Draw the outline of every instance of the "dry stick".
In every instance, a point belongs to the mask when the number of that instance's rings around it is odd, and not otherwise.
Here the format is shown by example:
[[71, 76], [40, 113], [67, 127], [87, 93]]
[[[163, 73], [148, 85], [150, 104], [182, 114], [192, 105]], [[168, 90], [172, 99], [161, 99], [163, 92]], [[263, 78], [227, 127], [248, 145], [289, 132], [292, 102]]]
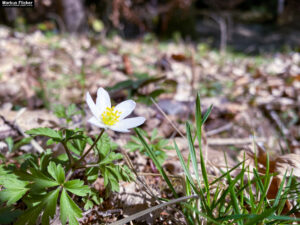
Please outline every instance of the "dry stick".
[[226, 131], [232, 128], [233, 124], [231, 123], [229, 123], [225, 125], [212, 130], [206, 132], [206, 136], [210, 136], [215, 135], [224, 131]]
[[[160, 204], [161, 202], [152, 191], [150, 187], [149, 187], [147, 183], [142, 180], [135, 169], [131, 160], [127, 153], [125, 151], [121, 150], [122, 154], [124, 155], [124, 159], [126, 163], [129, 167], [134, 173], [138, 181], [144, 186], [145, 190], [149, 196], [150, 195], [153, 198], [157, 200]], [[149, 192], [149, 193], [147, 192], [148, 190]], [[138, 185], [137, 182], [136, 184]]]
[[[160, 204], [162, 204], [162, 201], [153, 193], [151, 189], [147, 183], [143, 181], [139, 175], [142, 173], [137, 173], [134, 167], [133, 168], [133, 164], [127, 153], [125, 151], [121, 150], [124, 157], [125, 161], [130, 168], [135, 174], [138, 181], [144, 186], [145, 190], [146, 193], [154, 199]], [[179, 213], [184, 217], [184, 216], [180, 210], [174, 207], [172, 207], [173, 209]], [[138, 185], [138, 184], [135, 180], [134, 182]], [[181, 179], [182, 180], [183, 180], [182, 176]], [[149, 193], [147, 191], [148, 189]]]
[[190, 51], [191, 49], [191, 56], [190, 60], [191, 72], [192, 77], [191, 78], [190, 84], [192, 88], [192, 94], [194, 94], [195, 90], [195, 85], [196, 81], [195, 83], [196, 77], [196, 68], [195, 55], [195, 51], [193, 46], [192, 44]]
[[225, 52], [227, 43], [227, 29], [226, 22], [222, 16], [214, 14], [211, 14], [210, 17], [219, 25], [220, 29], [220, 51], [222, 55]]
[[[18, 125], [16, 121], [17, 117], [18, 117], [27, 109], [25, 108], [24, 108], [20, 110], [20, 111], [12, 123], [7, 120], [6, 120], [4, 116], [0, 115], [0, 117], [3, 121], [6, 124], [14, 130], [16, 130], [17, 131], [19, 135], [21, 135], [25, 137], [31, 137], [25, 133], [24, 132]], [[30, 139], [32, 140], [30, 141], [33, 147], [40, 153], [45, 152], [45, 151], [34, 139]]]
[[[242, 145], [249, 144], [253, 143], [253, 139], [251, 138], [217, 138], [209, 138], [208, 140], [207, 138], [208, 145]], [[257, 142], [266, 142], [266, 138], [262, 137], [259, 137], [255, 139]]]
[[289, 134], [289, 131], [285, 126], [281, 120], [279, 116], [273, 109], [271, 105], [267, 105], [264, 107], [272, 119], [274, 121], [281, 132], [283, 134], [286, 136], [290, 135]]
[[188, 200], [189, 199], [194, 198], [198, 198], [198, 196], [197, 195], [193, 195], [191, 196], [187, 196], [181, 197], [177, 199], [174, 199], [168, 202], [164, 203], [161, 204], [150, 208], [134, 214], [126, 218], [120, 220], [113, 223], [110, 224], [112, 225], [121, 225], [126, 224], [126, 223], [141, 217], [154, 211], [160, 208], [165, 207], [169, 205], [177, 203]]
[[181, 136], [186, 139], [186, 138], [175, 125], [169, 118], [161, 108], [155, 101], [152, 97], [150, 98], [153, 103], [160, 112], [167, 120], [171, 125], [177, 132]]
[[[151, 100], [156, 107], [163, 115], [171, 125], [181, 137], [182, 137], [186, 140], [188, 139], [179, 131], [181, 130], [178, 130], [174, 123], [171, 121], [161, 108], [155, 101], [151, 96]], [[207, 158], [208, 151], [206, 147], [205, 148], [205, 161], [207, 164], [207, 160], [208, 156]], [[205, 143], [205, 147], [207, 144], [207, 140]]]

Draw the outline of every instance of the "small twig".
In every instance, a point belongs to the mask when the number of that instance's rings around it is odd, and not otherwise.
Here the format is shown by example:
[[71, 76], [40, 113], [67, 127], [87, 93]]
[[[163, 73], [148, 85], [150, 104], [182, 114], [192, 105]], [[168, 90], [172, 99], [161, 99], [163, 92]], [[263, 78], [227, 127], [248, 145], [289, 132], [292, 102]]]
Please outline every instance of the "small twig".
[[96, 213], [100, 216], [105, 217], [112, 216], [114, 214], [122, 214], [123, 212], [123, 210], [121, 209], [110, 209], [112, 210], [108, 210], [104, 212], [100, 211], [96, 211]]
[[[20, 113], [18, 113], [16, 117], [12, 123], [7, 120], [6, 120], [4, 116], [0, 115], [0, 117], [3, 121], [3, 122], [14, 130], [16, 130], [18, 134], [23, 136], [26, 137], [31, 137], [25, 133], [24, 132], [17, 123], [16, 120], [26, 109], [25, 107], [24, 109], [22, 109]], [[33, 147], [40, 153], [45, 152], [45, 151], [34, 139], [30, 139], [32, 140], [30, 141]]]
[[[126, 152], [127, 151], [121, 150], [122, 153], [124, 157], [124, 159], [126, 163], [133, 172], [135, 175], [137, 179], [142, 185], [145, 189], [146, 193], [160, 203], [162, 202], [158, 199], [158, 198], [152, 191], [150, 187], [149, 187], [147, 183], [142, 180], [135, 169], [132, 162], [130, 158]], [[138, 185], [137, 182], [136, 184]]]
[[208, 131], [206, 132], [206, 136], [212, 136], [227, 130], [231, 129], [233, 125], [232, 123], [229, 123], [225, 125], [220, 127], [213, 130]]
[[171, 201], [167, 202], [161, 204], [147, 209], [134, 214], [128, 217], [115, 222], [110, 225], [121, 225], [126, 224], [126, 223], [139, 218], [147, 214], [149, 214], [153, 212], [154, 211], [159, 209], [170, 205], [173, 204], [188, 200], [188, 199], [195, 198], [200, 198], [196, 195], [191, 195], [193, 196], [187, 196], [181, 197], [177, 199], [169, 200]]
[[279, 116], [273, 109], [271, 105], [267, 105], [264, 107], [270, 116], [271, 118], [276, 124], [280, 131], [283, 135], [287, 136], [289, 135], [289, 131], [285, 126], [281, 120]]
[[[143, 176], [158, 176], [162, 177], [163, 176], [159, 173], [147, 173], [139, 172], [138, 175]], [[172, 175], [168, 174], [167, 173], [168, 177], [179, 179], [182, 179], [183, 177], [184, 176], [176, 175]]]
[[196, 74], [196, 69], [195, 54], [195, 50], [193, 46], [191, 46], [191, 56], [190, 61], [191, 71], [191, 75], [192, 75], [190, 83], [192, 90], [191, 89], [191, 93], [193, 96], [195, 92], [195, 88]]
[[220, 52], [223, 54], [226, 49], [227, 41], [227, 27], [226, 22], [222, 16], [214, 14], [211, 14], [210, 17], [219, 25], [220, 29]]
[[[243, 138], [245, 139], [237, 138], [208, 138], [207, 141], [208, 145], [242, 145], [249, 144], [253, 143], [253, 138]], [[256, 142], [266, 142], [266, 138], [260, 137], [256, 138], [255, 137]]]
[[153, 103], [160, 112], [167, 120], [171, 125], [177, 132], [181, 136], [186, 139], [186, 138], [181, 132], [170, 119], [161, 108], [155, 101], [152, 97], [150, 98]]

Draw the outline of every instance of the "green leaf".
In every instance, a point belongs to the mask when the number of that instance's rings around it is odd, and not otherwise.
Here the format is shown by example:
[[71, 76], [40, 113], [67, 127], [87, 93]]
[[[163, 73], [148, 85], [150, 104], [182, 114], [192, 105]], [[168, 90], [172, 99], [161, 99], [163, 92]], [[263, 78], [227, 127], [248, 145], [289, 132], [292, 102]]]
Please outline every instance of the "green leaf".
[[90, 167], [92, 168], [87, 168], [85, 172], [86, 176], [87, 176], [87, 180], [90, 182], [94, 182], [98, 177], [99, 169], [99, 167]]
[[44, 136], [49, 137], [55, 139], [62, 139], [62, 137], [59, 132], [54, 130], [50, 128], [44, 127], [40, 128], [36, 128], [29, 130], [24, 133], [27, 133], [28, 135], [37, 136]]
[[6, 144], [7, 143], [9, 153], [10, 152], [12, 152], [14, 144], [14, 142], [12, 138], [13, 137], [8, 137], [6, 138], [5, 139]]
[[125, 165], [121, 166], [120, 167], [120, 174], [122, 178], [122, 180], [127, 181], [132, 181], [134, 177], [133, 172]]
[[277, 208], [272, 208], [268, 209], [262, 213], [258, 215], [253, 216], [253, 218], [249, 220], [248, 221], [245, 225], [249, 225], [256, 224], [269, 217], [273, 215], [272, 214], [276, 211]]
[[2, 184], [4, 188], [0, 192], [0, 201], [3, 202], [7, 202], [7, 204], [8, 206], [16, 202], [24, 196], [29, 189], [29, 188], [26, 187], [28, 183], [28, 182], [17, 179], [19, 178], [13, 174], [5, 174], [7, 175], [2, 175], [0, 182], [0, 184]]
[[103, 165], [111, 163], [115, 160], [118, 160], [123, 158], [122, 154], [118, 153], [116, 153], [112, 152], [108, 155], [102, 160], [101, 161], [99, 165]]
[[47, 188], [57, 186], [60, 184], [57, 181], [53, 180], [40, 171], [32, 168], [31, 170], [30, 168], [31, 175], [26, 179], [33, 181], [33, 184], [31, 184], [31, 188], [36, 190], [38, 191]]
[[85, 201], [84, 209], [87, 210], [93, 207], [94, 205], [95, 204], [100, 205], [103, 201], [103, 199], [99, 197], [99, 193], [95, 189], [91, 189], [91, 190], [88, 196], [83, 199], [84, 203]]
[[65, 225], [68, 220], [69, 222], [69, 224], [72, 225], [79, 225], [79, 223], [77, 220], [77, 219], [82, 217], [82, 213], [80, 209], [70, 197], [67, 193], [65, 189], [63, 189], [61, 194], [60, 203], [60, 219], [62, 224]]
[[30, 143], [32, 139], [32, 137], [27, 137], [22, 139], [16, 143], [15, 144], [13, 147], [13, 151], [20, 148], [21, 146], [26, 145]]
[[[206, 193], [209, 193], [209, 184], [208, 182], [207, 173], [204, 160], [202, 148], [202, 127], [204, 123], [208, 117], [212, 109], [212, 104], [209, 109], [204, 116], [203, 120], [202, 118], [201, 105], [200, 100], [200, 96], [198, 92], [197, 96], [196, 101], [196, 124], [197, 130], [196, 132], [198, 140], [199, 145], [200, 163], [203, 179], [205, 185]], [[210, 204], [210, 196], [211, 195], [207, 194], [207, 200], [209, 206]]]
[[67, 107], [66, 113], [67, 117], [71, 118], [73, 116], [81, 113], [77, 108], [75, 104], [73, 103]]
[[54, 162], [50, 162], [49, 166], [48, 167], [48, 171], [51, 176], [60, 184], [63, 184], [65, 180], [65, 174], [64, 170], [61, 165], [60, 163], [57, 167], [56, 164]]
[[66, 117], [65, 107], [63, 105], [59, 104], [60, 105], [56, 105], [54, 108], [54, 114], [59, 118], [66, 118], [67, 116]]
[[110, 138], [107, 133], [104, 133], [100, 139], [97, 143], [97, 147], [98, 153], [101, 157], [102, 158], [103, 158], [108, 154], [111, 149], [111, 142]]
[[35, 205], [26, 210], [18, 219], [16, 223], [16, 225], [23, 225], [25, 224], [32, 225], [36, 224], [37, 219], [39, 215], [43, 212], [42, 220], [42, 224], [45, 225], [49, 225], [50, 218], [53, 218], [56, 212], [56, 207], [60, 189], [58, 187], [57, 189], [50, 192], [43, 196], [40, 196], [41, 201], [40, 201]]
[[70, 140], [67, 144], [68, 148], [73, 152], [78, 155], [82, 155], [83, 152], [86, 146], [87, 141], [84, 137], [84, 139], [76, 139]]
[[0, 208], [0, 224], [10, 224], [19, 217], [22, 213], [22, 211], [17, 209], [16, 211], [13, 206], [8, 206], [10, 207], [4, 207]]
[[86, 200], [84, 207], [85, 210], [89, 210], [89, 209], [93, 208], [94, 204], [91, 200], [87, 199], [89, 200]]
[[72, 180], [65, 183], [64, 186], [65, 189], [75, 194], [75, 195], [82, 196], [82, 197], [87, 195], [90, 191], [90, 190], [89, 186], [83, 184], [85, 183], [81, 180], [77, 179], [76, 180]]
[[195, 173], [197, 182], [199, 186], [199, 188], [201, 188], [201, 184], [200, 179], [198, 168], [198, 164], [197, 160], [196, 155], [194, 144], [192, 138], [191, 130], [190, 125], [187, 121], [186, 123], [186, 128], [188, 143], [189, 148], [189, 152], [191, 156], [192, 162], [194, 173]]
[[152, 148], [149, 147], [149, 146], [141, 134], [140, 130], [135, 128], [136, 129], [134, 129], [140, 140], [150, 157], [154, 163], [156, 167], [160, 173], [161, 174], [168, 185], [175, 197], [179, 197], [178, 196], [171, 182], [168, 177], [163, 168], [158, 161], [155, 156]]
[[43, 204], [45, 208], [42, 218], [42, 224], [49, 224], [49, 219], [54, 217], [54, 216], [56, 212], [57, 199], [58, 199], [60, 189], [58, 187], [56, 190], [52, 191], [51, 192], [47, 194], [42, 203]]
[[30, 208], [23, 213], [18, 219], [15, 224], [16, 225], [25, 225], [23, 224], [30, 225], [35, 225], [38, 217], [41, 213], [43, 209], [43, 205], [41, 204], [39, 204], [35, 206], [31, 208]]

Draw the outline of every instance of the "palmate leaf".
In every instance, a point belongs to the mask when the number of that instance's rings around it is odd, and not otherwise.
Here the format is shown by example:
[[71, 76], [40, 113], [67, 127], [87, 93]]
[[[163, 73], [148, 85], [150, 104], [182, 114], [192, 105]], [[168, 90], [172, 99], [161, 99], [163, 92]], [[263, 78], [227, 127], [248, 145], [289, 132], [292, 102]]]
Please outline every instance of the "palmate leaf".
[[50, 128], [44, 127], [40, 128], [36, 128], [29, 130], [24, 133], [27, 133], [28, 135], [37, 136], [45, 136], [50, 138], [57, 139], [61, 140], [62, 138], [61, 134], [57, 131], [54, 130]]
[[86, 185], [83, 184], [85, 183], [81, 180], [77, 179], [76, 180], [72, 180], [67, 182], [64, 184], [64, 188], [68, 191], [69, 191], [75, 194], [75, 195], [82, 196], [82, 197], [87, 195], [90, 191], [90, 188]]
[[49, 166], [48, 167], [48, 172], [59, 184], [63, 184], [65, 180], [65, 174], [64, 170], [61, 165], [60, 163], [58, 166], [53, 162], [50, 162]]
[[45, 209], [42, 218], [42, 224], [49, 224], [49, 219], [54, 217], [53, 216], [55, 215], [57, 202], [58, 197], [59, 193], [59, 189], [57, 189], [46, 195], [48, 196], [44, 199], [43, 204], [45, 204]]
[[97, 143], [97, 152], [100, 156], [101, 159], [105, 157], [110, 151], [115, 150], [118, 146], [113, 142], [112, 141], [108, 135], [109, 134], [104, 133], [100, 139]]
[[23, 213], [18, 219], [15, 225], [22, 225], [26, 224], [28, 225], [32, 225], [36, 224], [36, 221], [39, 215], [43, 212], [42, 220], [42, 224], [45, 225], [49, 225], [50, 218], [53, 218], [55, 214], [56, 210], [57, 201], [59, 194], [59, 188], [56, 188], [58, 189], [52, 191], [45, 195], [40, 198], [42, 198], [40, 202], [36, 205], [34, 207], [30, 208]]
[[8, 175], [3, 176], [0, 182], [0, 184], [2, 184], [4, 188], [0, 193], [0, 201], [3, 202], [7, 202], [7, 204], [8, 206], [16, 202], [23, 197], [28, 190], [30, 190], [26, 187], [28, 183], [29, 182], [19, 180], [15, 175], [11, 174], [6, 174]]
[[77, 219], [82, 217], [82, 213], [80, 209], [70, 197], [67, 193], [65, 189], [63, 189], [61, 194], [60, 201], [60, 219], [62, 224], [65, 225], [68, 220], [69, 222], [69, 224], [72, 225], [77, 225], [79, 224], [77, 220]]
[[59, 184], [58, 182], [45, 175], [45, 174], [38, 170], [33, 168], [30, 169], [31, 174], [22, 174], [22, 177], [26, 178], [34, 183], [30, 184], [31, 190], [32, 191], [36, 190], [37, 191], [42, 190], [46, 188], [58, 186]]
[[0, 202], [7, 202], [8, 206], [16, 202], [23, 197], [23, 196], [29, 189], [25, 186], [27, 186], [28, 182], [20, 180], [18, 176], [12, 173], [8, 170], [2, 165], [0, 167], [0, 183], [3, 187], [3, 188], [0, 192]]
[[114, 160], [118, 160], [123, 158], [122, 154], [113, 152], [109, 153], [103, 160], [102, 159], [99, 165], [104, 165], [112, 163]]

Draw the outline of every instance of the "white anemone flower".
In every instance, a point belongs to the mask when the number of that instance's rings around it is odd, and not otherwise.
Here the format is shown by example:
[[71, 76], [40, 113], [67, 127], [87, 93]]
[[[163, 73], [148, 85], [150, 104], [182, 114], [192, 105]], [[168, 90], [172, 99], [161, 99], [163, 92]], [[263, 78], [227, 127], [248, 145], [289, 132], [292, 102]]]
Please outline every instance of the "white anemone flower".
[[129, 115], [130, 115], [135, 108], [136, 104], [133, 100], [128, 100], [124, 101], [117, 105], [112, 107], [109, 95], [107, 91], [102, 88], [98, 88], [97, 94], [96, 105], [88, 91], [86, 97], [86, 101], [93, 115], [88, 121], [90, 123], [98, 127], [106, 129], [108, 128], [115, 131], [120, 132], [129, 132], [128, 129], [133, 128], [139, 126], [145, 122], [145, 117], [136, 117], [124, 119]]

